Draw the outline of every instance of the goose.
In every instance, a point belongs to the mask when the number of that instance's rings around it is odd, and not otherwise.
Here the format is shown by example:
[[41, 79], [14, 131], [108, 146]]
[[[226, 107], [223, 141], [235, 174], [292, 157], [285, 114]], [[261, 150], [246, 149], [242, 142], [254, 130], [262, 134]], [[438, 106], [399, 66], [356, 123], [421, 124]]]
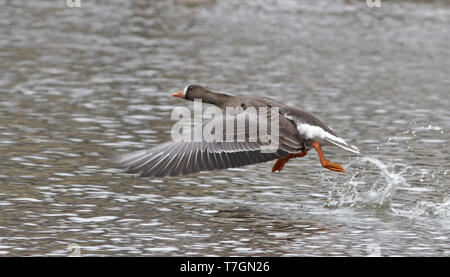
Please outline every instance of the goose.
[[[327, 160], [322, 151], [322, 146], [335, 146], [356, 154], [361, 153], [357, 147], [348, 143], [340, 137], [336, 133], [331, 127], [312, 114], [265, 97], [241, 96], [235, 96], [213, 91], [201, 85], [191, 84], [171, 96], [192, 101], [199, 99], [204, 103], [212, 104], [222, 109], [230, 108], [242, 108], [241, 112], [227, 116], [225, 121], [243, 118], [244, 113], [252, 107], [256, 109], [263, 108], [278, 108], [278, 143], [274, 151], [266, 151], [262, 150], [268, 143], [260, 140], [249, 141], [249, 124], [239, 127], [233, 127], [236, 133], [240, 132], [245, 134], [246, 141], [237, 141], [235, 136], [233, 141], [169, 141], [145, 150], [129, 153], [115, 155], [112, 160], [117, 167], [124, 169], [126, 173], [139, 174], [143, 177], [159, 177], [185, 175], [205, 171], [209, 171], [240, 167], [253, 164], [276, 160], [271, 172], [281, 172], [285, 165], [290, 159], [304, 157], [313, 147], [318, 154], [322, 167], [337, 172], [345, 172], [344, 168], [339, 164]], [[245, 117], [247, 122], [260, 119]]]

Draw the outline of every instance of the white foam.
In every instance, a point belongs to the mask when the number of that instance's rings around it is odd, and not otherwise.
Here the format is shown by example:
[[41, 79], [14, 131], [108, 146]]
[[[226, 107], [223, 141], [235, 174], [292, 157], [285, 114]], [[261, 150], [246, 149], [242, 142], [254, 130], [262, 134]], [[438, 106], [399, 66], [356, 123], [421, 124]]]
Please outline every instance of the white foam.
[[422, 217], [435, 218], [448, 219], [450, 216], [450, 198], [441, 203], [438, 203], [426, 201], [419, 201], [416, 206], [407, 210], [394, 210], [395, 214], [408, 217], [415, 217], [419, 216]]

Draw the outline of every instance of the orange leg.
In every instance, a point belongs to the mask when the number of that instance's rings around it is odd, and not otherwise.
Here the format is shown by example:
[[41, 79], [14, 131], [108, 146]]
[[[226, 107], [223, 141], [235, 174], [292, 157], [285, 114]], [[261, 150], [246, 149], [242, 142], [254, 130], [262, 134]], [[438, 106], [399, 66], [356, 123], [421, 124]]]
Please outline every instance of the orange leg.
[[290, 154], [285, 157], [278, 159], [274, 165], [271, 172], [280, 171], [280, 173], [286, 163], [292, 158], [301, 157], [305, 156], [307, 153], [307, 151], [306, 150], [299, 153], [294, 154]]
[[316, 150], [318, 153], [320, 160], [321, 163], [323, 167], [333, 171], [341, 172], [345, 172], [344, 168], [341, 165], [331, 162], [324, 157], [320, 144], [318, 142], [314, 142], [312, 145]]

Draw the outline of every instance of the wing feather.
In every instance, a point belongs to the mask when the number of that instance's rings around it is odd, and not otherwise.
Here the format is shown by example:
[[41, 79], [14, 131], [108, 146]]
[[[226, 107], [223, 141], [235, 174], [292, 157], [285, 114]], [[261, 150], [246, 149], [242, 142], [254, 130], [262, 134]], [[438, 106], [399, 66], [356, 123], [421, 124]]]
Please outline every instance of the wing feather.
[[[263, 143], [259, 140], [255, 141], [249, 141], [250, 135], [249, 125], [252, 118], [246, 118], [246, 124], [236, 124], [236, 120], [242, 120], [243, 113], [233, 116], [228, 116], [224, 118], [218, 118], [212, 120], [224, 120], [223, 124], [228, 124], [232, 119], [234, 123], [234, 140], [230, 141], [212, 142], [200, 141], [202, 142], [195, 142], [173, 141], [164, 143], [147, 150], [118, 155], [112, 161], [118, 166], [125, 169], [127, 173], [139, 173], [143, 176], [153, 177], [174, 176], [183, 175], [205, 171], [237, 167], [263, 162], [276, 159], [285, 156], [290, 152], [298, 151], [302, 147], [301, 143], [292, 138], [291, 134], [287, 135], [287, 139], [280, 139], [280, 143], [276, 149], [271, 153], [261, 152], [261, 149], [268, 144]], [[286, 135], [280, 132], [280, 137]], [[225, 132], [222, 137], [226, 139]], [[252, 122], [258, 126], [258, 122]], [[238, 140], [238, 138], [244, 138], [244, 140]]]

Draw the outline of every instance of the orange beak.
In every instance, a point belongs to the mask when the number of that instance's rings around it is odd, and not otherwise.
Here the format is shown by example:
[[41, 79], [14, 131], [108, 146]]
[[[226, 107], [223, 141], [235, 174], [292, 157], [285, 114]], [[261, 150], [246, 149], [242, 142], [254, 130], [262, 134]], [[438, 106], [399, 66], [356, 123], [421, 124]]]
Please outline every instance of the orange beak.
[[172, 96], [180, 98], [183, 98], [184, 100], [185, 94], [184, 96], [183, 90], [181, 90], [177, 92], [172, 94]]

